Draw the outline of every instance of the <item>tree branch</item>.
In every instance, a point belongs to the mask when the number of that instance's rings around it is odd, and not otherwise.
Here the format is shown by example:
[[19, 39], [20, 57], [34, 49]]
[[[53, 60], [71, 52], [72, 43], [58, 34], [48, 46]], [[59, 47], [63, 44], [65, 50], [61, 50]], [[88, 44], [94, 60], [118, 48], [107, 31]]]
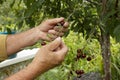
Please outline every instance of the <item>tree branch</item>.
[[102, 16], [106, 14], [107, 10], [106, 9], [107, 0], [102, 0]]

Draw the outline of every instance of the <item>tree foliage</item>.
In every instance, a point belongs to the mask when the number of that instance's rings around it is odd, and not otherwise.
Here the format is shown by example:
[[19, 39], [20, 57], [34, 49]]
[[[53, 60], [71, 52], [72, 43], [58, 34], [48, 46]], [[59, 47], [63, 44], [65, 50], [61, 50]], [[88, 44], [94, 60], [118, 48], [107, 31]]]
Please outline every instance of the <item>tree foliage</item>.
[[[106, 32], [108, 32], [112, 35], [111, 36], [115, 37], [118, 42], [119, 40], [119, 35], [118, 37], [119, 31], [118, 33], [117, 28], [119, 28], [120, 22], [120, 17], [119, 19], [120, 11], [120, 2], [116, 0], [108, 0], [107, 3], [107, 9], [105, 14], [103, 15], [101, 14], [102, 8], [102, 1], [100, 0], [11, 0], [9, 5], [14, 11], [14, 12], [19, 20], [16, 23], [20, 28], [24, 26], [21, 25], [25, 22], [24, 21], [31, 27], [35, 27], [33, 26], [37, 24], [40, 22], [44, 19], [46, 18], [59, 17], [65, 17], [70, 23], [71, 21], [71, 28], [69, 28], [75, 32], [82, 33], [86, 34], [87, 38], [91, 33], [95, 35], [92, 36], [97, 38], [99, 38], [98, 37], [100, 30], [99, 30], [100, 28]], [[4, 1], [5, 3], [5, 0], [1, 1], [1, 5]], [[39, 22], [36, 22], [36, 20], [39, 21]], [[20, 7], [23, 6], [25, 7]]]

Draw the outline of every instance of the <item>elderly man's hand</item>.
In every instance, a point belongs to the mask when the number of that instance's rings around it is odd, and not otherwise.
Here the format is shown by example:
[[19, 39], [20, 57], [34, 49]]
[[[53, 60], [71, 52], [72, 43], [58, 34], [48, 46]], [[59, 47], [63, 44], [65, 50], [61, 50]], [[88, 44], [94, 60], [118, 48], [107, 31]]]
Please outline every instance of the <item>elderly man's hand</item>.
[[50, 43], [46, 45], [41, 47], [39, 51], [37, 53], [34, 59], [33, 60], [27, 67], [13, 75], [6, 79], [4, 80], [15, 80], [13, 79], [18, 80], [33, 80], [38, 76], [52, 68], [53, 68], [59, 65], [64, 59], [65, 55], [66, 55], [68, 50], [67, 46], [63, 43], [60, 37], [57, 38], [53, 41]]
[[[50, 19], [42, 22], [38, 27], [39, 31], [40, 35], [39, 33], [40, 39], [41, 39], [49, 41], [51, 41], [57, 38], [58, 36], [58, 34], [62, 34], [59, 36], [63, 36], [65, 31], [68, 29], [68, 22], [66, 22], [65, 23], [64, 18], [53, 18], [55, 19]], [[63, 30], [59, 33], [57, 32], [59, 31], [55, 30], [55, 26], [59, 23], [61, 23], [62, 21]]]
[[[15, 74], [4, 80], [14, 80], [12, 79], [21, 80], [32, 80], [36, 78], [39, 75], [50, 69], [55, 67], [61, 63], [64, 59], [65, 55], [66, 55], [68, 50], [67, 46], [63, 43], [61, 38], [58, 36], [62, 36], [65, 31], [67, 30], [68, 26], [68, 22], [66, 22], [65, 23], [64, 18], [56, 18], [54, 19], [50, 19], [43, 22], [37, 27], [36, 27], [24, 32], [12, 35], [8, 35], [6, 40], [7, 50], [7, 54], [10, 55], [20, 50], [25, 47], [35, 44], [38, 40], [42, 39], [43, 40], [52, 41], [52, 42], [46, 45], [41, 47], [39, 51], [37, 53], [34, 59], [33, 60], [27, 67]], [[57, 26], [55, 25], [61, 26], [60, 24], [58, 25], [58, 23], [61, 23], [62, 25], [63, 26], [58, 29], [54, 27]], [[48, 34], [52, 35], [48, 37]]]
[[28, 67], [31, 71], [32, 73], [33, 74], [37, 76], [43, 73], [48, 70], [57, 66], [60, 64], [61, 64], [61, 63], [64, 59], [64, 58], [66, 55], [68, 51], [68, 50], [67, 46], [63, 43], [60, 37], [59, 37], [50, 43], [46, 45], [41, 47], [39, 51], [37, 53], [35, 57], [32, 62]]
[[66, 54], [68, 50], [67, 46], [63, 43], [61, 38], [59, 37], [55, 39], [55, 40], [48, 44], [40, 48], [40, 49], [37, 53], [33, 61], [34, 65], [35, 66], [40, 69], [39, 67], [42, 66], [44, 69], [45, 67], [45, 71], [46, 70], [50, 69], [58, 65], [63, 61]]
[[[38, 26], [31, 29], [27, 31], [12, 35], [8, 35], [7, 38], [7, 54], [9, 55], [13, 54], [22, 49], [28, 46], [34, 45], [37, 41], [42, 40], [40, 39], [47, 41], [52, 41], [58, 37], [63, 35], [64, 33], [68, 28], [68, 22], [66, 22], [65, 23], [64, 18], [55, 18], [53, 19], [49, 19], [45, 21], [44, 21]], [[62, 21], [62, 31], [57, 31], [55, 28], [55, 26], [59, 23], [61, 23]], [[61, 35], [58, 35], [59, 34]]]

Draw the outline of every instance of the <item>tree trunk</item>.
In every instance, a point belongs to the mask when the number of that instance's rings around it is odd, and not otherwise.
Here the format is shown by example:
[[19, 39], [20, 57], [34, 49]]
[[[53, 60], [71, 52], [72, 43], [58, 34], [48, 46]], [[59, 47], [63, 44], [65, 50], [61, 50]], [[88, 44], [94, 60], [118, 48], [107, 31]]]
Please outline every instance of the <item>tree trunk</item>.
[[110, 37], [109, 33], [104, 33], [104, 31], [101, 31], [101, 40], [100, 38], [101, 51], [103, 59], [104, 67], [103, 65], [104, 69], [104, 80], [110, 80], [111, 79], [111, 75], [110, 64], [110, 54], [111, 56], [110, 47]]
[[[103, 24], [106, 26], [101, 26], [101, 34], [100, 39], [101, 51], [103, 59], [103, 61], [104, 67], [103, 65], [104, 69], [104, 80], [110, 80], [111, 79], [111, 75], [110, 62], [111, 62], [110, 59], [111, 54], [110, 49], [110, 36], [109, 31], [106, 31], [105, 27], [107, 27], [106, 23]], [[106, 16], [107, 12], [107, 1], [109, 0], [102, 0], [102, 8], [101, 17], [101, 21], [105, 22], [104, 21], [104, 16]]]

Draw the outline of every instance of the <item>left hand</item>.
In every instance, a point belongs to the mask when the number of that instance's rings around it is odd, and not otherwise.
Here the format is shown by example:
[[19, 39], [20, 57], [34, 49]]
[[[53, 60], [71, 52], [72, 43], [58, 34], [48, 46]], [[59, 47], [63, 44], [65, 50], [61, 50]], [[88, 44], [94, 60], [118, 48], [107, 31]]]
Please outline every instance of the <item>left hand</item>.
[[45, 21], [44, 21], [37, 27], [40, 32], [40, 39], [44, 40], [51, 41], [57, 38], [59, 33], [58, 34], [58, 30], [57, 32], [54, 28], [57, 24], [57, 23], [64, 22], [63, 27], [63, 31], [59, 34], [62, 36], [63, 36], [65, 31], [67, 31], [68, 27], [68, 22], [65, 22], [64, 18], [55, 18], [53, 19], [49, 19]]

